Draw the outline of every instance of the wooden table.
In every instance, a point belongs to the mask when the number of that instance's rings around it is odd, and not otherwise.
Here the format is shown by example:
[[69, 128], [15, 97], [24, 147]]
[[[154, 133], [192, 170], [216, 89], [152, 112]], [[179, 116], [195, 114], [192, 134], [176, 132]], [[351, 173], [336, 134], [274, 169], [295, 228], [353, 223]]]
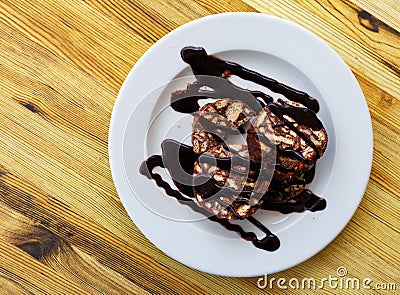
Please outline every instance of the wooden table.
[[[293, 268], [269, 277], [288, 279], [313, 277], [317, 280], [335, 275], [338, 266], [345, 266], [350, 277], [369, 278], [375, 283], [396, 283], [397, 292], [400, 288], [400, 232], [400, 187], [400, 91], [399, 86], [400, 46], [399, 37], [400, 23], [399, 0], [325, 0], [311, 1], [293, 0], [201, 1], [179, 0], [164, 1], [148, 0], [139, 1], [51, 0], [36, 1], [4, 0], [0, 2], [0, 273], [0, 294], [55, 294], [210, 293], [227, 294], [284, 293], [279, 287], [258, 289], [257, 278], [232, 278], [215, 276], [191, 269], [166, 256], [148, 241], [128, 217], [115, 190], [109, 167], [107, 144], [110, 115], [119, 89], [130, 69], [146, 50], [161, 37], [179, 26], [202, 16], [229, 11], [256, 11], [275, 15], [302, 25], [326, 41], [338, 52], [353, 71], [363, 90], [371, 113], [374, 133], [374, 158], [371, 177], [362, 203], [347, 227], [329, 246], [309, 260]], [[351, 291], [325, 288], [324, 293], [347, 293]], [[367, 290], [374, 294], [384, 291]]]

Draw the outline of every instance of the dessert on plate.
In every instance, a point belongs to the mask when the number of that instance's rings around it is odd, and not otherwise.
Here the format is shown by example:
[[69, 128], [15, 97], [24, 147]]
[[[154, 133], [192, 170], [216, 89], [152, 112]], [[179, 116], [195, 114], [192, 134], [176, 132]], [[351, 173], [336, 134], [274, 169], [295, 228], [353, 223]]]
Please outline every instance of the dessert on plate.
[[[323, 156], [327, 147], [328, 135], [322, 123], [317, 116], [319, 109], [318, 101], [307, 94], [233, 62], [225, 61], [206, 53], [205, 49], [200, 47], [184, 47], [181, 52], [182, 59], [190, 65], [197, 79], [185, 89], [175, 91], [171, 96], [171, 107], [178, 112], [193, 114], [193, 122], [191, 132], [191, 146], [168, 139], [161, 144], [162, 155], [154, 155], [143, 162], [140, 168], [141, 173], [151, 179], [155, 179], [157, 185], [165, 189], [166, 194], [177, 199], [179, 203], [190, 206], [193, 210], [205, 215], [211, 220], [220, 224], [228, 230], [237, 232], [241, 237], [252, 242], [256, 247], [273, 252], [279, 247], [279, 239], [262, 224], [252, 216], [258, 210], [273, 210], [286, 213], [323, 210], [326, 206], [326, 201], [312, 193], [306, 186], [313, 181], [317, 160]], [[275, 99], [262, 91], [242, 89], [228, 80], [233, 75], [254, 82], [286, 97]], [[229, 221], [246, 219], [267, 235], [261, 239], [252, 232], [247, 232], [238, 224], [234, 224]], [[157, 174], [152, 171], [157, 166], [167, 169], [177, 189], [174, 189]], [[199, 101], [205, 99], [214, 99], [200, 107]], [[242, 139], [242, 143], [236, 143], [237, 139]], [[204, 91], [205, 87], [213, 91]]]

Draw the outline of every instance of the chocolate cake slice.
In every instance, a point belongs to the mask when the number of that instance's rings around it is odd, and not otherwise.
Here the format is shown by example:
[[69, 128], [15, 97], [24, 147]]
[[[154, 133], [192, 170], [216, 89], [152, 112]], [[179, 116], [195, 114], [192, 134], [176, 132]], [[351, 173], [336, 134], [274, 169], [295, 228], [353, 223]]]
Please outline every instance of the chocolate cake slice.
[[219, 145], [207, 150], [204, 154], [200, 155], [194, 165], [193, 182], [194, 180], [194, 195], [197, 200], [199, 205], [210, 212], [217, 217], [225, 219], [244, 219], [251, 215], [259, 208], [262, 203], [262, 199], [268, 190], [274, 167], [273, 166], [274, 157], [269, 157], [270, 163], [264, 160], [263, 165], [259, 165], [250, 160], [247, 145]]
[[194, 153], [199, 154], [205, 152], [210, 148], [219, 144], [226, 140], [228, 136], [235, 134], [239, 134], [244, 132], [243, 126], [255, 115], [254, 111], [248, 107], [245, 102], [232, 100], [228, 98], [225, 98], [211, 103], [206, 104], [195, 114], [192, 129], [192, 142]]

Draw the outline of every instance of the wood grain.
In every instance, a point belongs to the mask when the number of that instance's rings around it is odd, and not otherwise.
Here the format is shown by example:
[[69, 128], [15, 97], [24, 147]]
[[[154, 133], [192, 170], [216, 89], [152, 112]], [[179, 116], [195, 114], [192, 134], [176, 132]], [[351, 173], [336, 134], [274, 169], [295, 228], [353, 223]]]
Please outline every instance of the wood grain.
[[[95, 293], [108, 294], [127, 294], [131, 292], [139, 294], [146, 294], [147, 292], [137, 286], [123, 276], [99, 263], [89, 255], [81, 251], [50, 231], [43, 227], [41, 223], [35, 222], [20, 213], [13, 210], [10, 207], [6, 206], [0, 209], [0, 215], [4, 221], [0, 227], [0, 240], [15, 246], [39, 261], [34, 264], [42, 264], [46, 266], [63, 278], [73, 282], [80, 282], [79, 287], [79, 291], [85, 291], [91, 294]], [[46, 280], [37, 283], [46, 284]]]
[[400, 72], [399, 67], [400, 50], [399, 33], [382, 22], [376, 23], [379, 28], [379, 32], [375, 32], [360, 24], [359, 17], [359, 12], [363, 10], [348, 1], [338, 1], [332, 2], [328, 0], [310, 1], [266, 1], [258, 0], [256, 1], [246, 1], [262, 12], [275, 14], [283, 18], [288, 19], [301, 25], [312, 31], [331, 45], [351, 67], [354, 72], [366, 78], [369, 82], [377, 84], [380, 88], [397, 98], [400, 96], [399, 83]]
[[[55, 290], [60, 293], [69, 294], [91, 294], [86, 292], [80, 287], [78, 282], [72, 282], [57, 274], [54, 270], [36, 262], [36, 259], [18, 248], [11, 245], [0, 240], [0, 245], [2, 250], [0, 253], [1, 268], [0, 268], [2, 280], [4, 285], [3, 291], [10, 291], [14, 292], [15, 289], [24, 294], [54, 293]], [[4, 282], [4, 278], [8, 278], [6, 282]], [[32, 268], [33, 264], [36, 267]]]
[[375, 15], [378, 19], [389, 25], [391, 27], [399, 32], [400, 30], [400, 25], [399, 21], [400, 17], [400, 9], [399, 11], [400, 2], [397, 0], [394, 1], [390, 0], [382, 0], [378, 2], [374, 1], [358, 0], [351, 1], [371, 14]]
[[[372, 119], [374, 134], [374, 158], [370, 180], [364, 197], [357, 212], [343, 232], [325, 249], [307, 261], [293, 268], [270, 276], [284, 279], [313, 277], [317, 280], [336, 274], [338, 266], [345, 266], [352, 277], [370, 278], [375, 282], [396, 282], [399, 290], [400, 240], [400, 222], [398, 218], [400, 207], [400, 154], [398, 150], [400, 143], [400, 50], [398, 1], [353, 0], [284, 1], [236, 0], [221, 2], [211, 0], [191, 1], [187, 0], [103, 1], [46, 0], [42, 1], [2, 0], [0, 4], [0, 284], [0, 294], [252, 294], [319, 293], [319, 290], [258, 289], [257, 278], [232, 278], [215, 276], [191, 269], [171, 259], [151, 244], [135, 226], [126, 213], [114, 188], [109, 167], [107, 147], [109, 120], [119, 88], [131, 68], [144, 52], [161, 37], [181, 25], [202, 16], [229, 11], [255, 11], [277, 15], [302, 25], [329, 43], [342, 57], [354, 73], [365, 95]], [[359, 294], [358, 290], [337, 290], [323, 289], [326, 294]], [[369, 290], [371, 294], [379, 294], [385, 291]]]

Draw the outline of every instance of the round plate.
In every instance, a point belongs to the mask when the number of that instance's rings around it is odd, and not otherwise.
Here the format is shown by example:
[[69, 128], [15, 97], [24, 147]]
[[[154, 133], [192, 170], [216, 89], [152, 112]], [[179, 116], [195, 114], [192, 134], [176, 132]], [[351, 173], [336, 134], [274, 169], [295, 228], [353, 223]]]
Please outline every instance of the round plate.
[[[331, 242], [342, 230], [350, 220], [362, 199], [370, 174], [373, 147], [371, 122], [364, 96], [354, 76], [339, 56], [322, 40], [298, 25], [272, 16], [254, 13], [225, 13], [202, 18], [187, 24], [166, 35], [151, 47], [136, 64], [129, 74], [120, 90], [111, 118], [109, 138], [109, 150], [111, 170], [117, 191], [131, 219], [150, 241], [169, 256], [186, 265], [213, 274], [245, 277], [277, 272], [294, 266], [313, 256]], [[211, 54], [235, 62], [296, 88], [305, 91], [320, 101], [321, 111], [317, 114], [326, 128], [329, 136], [328, 148], [325, 154], [317, 163], [316, 177], [309, 187], [314, 193], [327, 199], [327, 208], [323, 211], [286, 214], [260, 210], [254, 216], [279, 237], [282, 246], [275, 252], [267, 252], [254, 247], [251, 243], [241, 239], [236, 233], [226, 231], [218, 224], [198, 216], [172, 198], [168, 198], [154, 183], [139, 173], [140, 163], [150, 155], [161, 153], [160, 143], [165, 138], [184, 140], [190, 133], [191, 119], [172, 111], [167, 107], [171, 91], [185, 88], [191, 74], [190, 68], [181, 60], [180, 51], [185, 46], [202, 46]], [[243, 87], [258, 88], [252, 83], [238, 79], [233, 81]], [[257, 232], [247, 221], [241, 221], [245, 229]]]

